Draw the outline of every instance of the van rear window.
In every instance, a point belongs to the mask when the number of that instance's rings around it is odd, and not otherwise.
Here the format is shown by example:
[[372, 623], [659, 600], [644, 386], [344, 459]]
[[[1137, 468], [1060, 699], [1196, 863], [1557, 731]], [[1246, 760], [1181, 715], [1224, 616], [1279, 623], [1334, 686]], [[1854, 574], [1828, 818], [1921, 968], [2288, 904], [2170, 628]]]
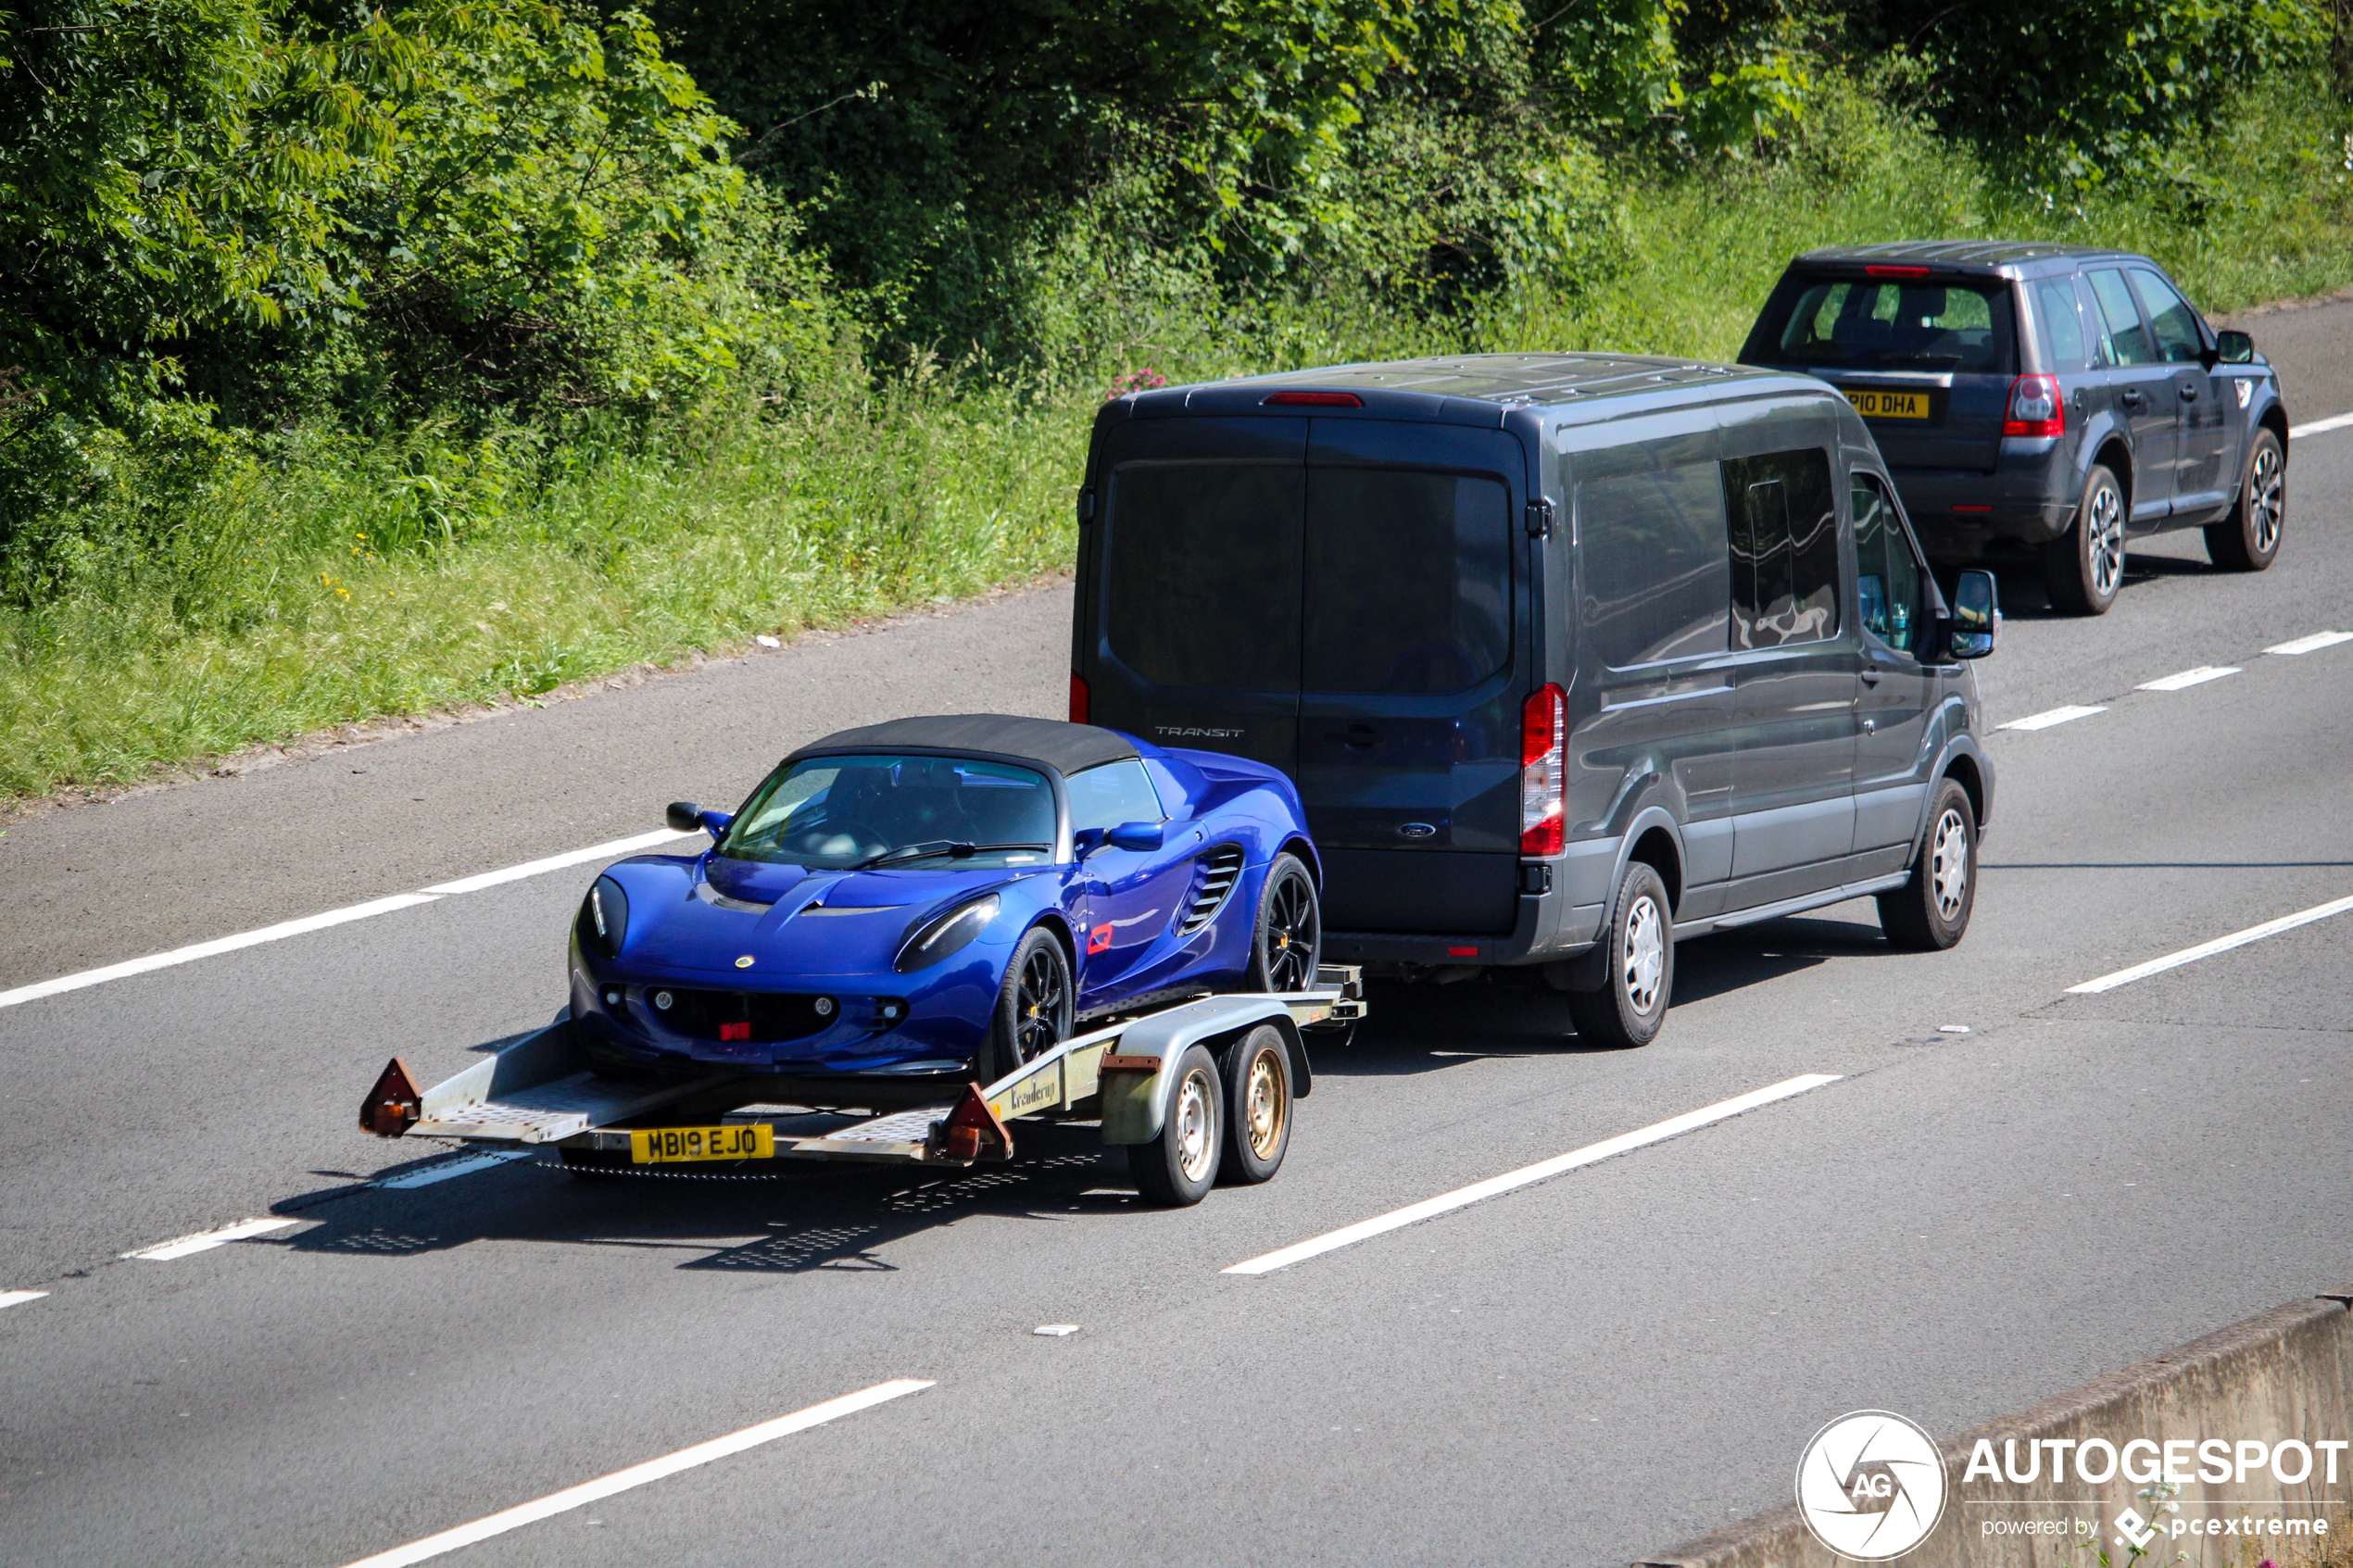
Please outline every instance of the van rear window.
[[1497, 479], [1413, 470], [1306, 468], [1206, 462], [1130, 466], [1116, 472], [1107, 520], [1107, 625], [1114, 656], [1155, 685], [1343, 694], [1446, 695], [1468, 689], [1510, 664], [1513, 540], [1507, 487]]
[[1787, 314], [1766, 323], [1777, 360], [1830, 370], [2014, 373], [2013, 307], [2007, 283], [1926, 280], [1897, 282], [1818, 279], [1777, 297], [1775, 312]]

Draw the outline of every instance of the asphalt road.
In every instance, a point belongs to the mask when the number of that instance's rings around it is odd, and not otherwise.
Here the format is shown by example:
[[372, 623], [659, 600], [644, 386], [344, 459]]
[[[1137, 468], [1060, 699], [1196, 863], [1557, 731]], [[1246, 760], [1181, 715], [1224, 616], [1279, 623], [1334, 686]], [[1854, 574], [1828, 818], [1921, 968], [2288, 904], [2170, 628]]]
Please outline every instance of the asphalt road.
[[[0, 1287], [48, 1293], [0, 1311], [0, 1563], [346, 1563], [892, 1378], [930, 1387], [465, 1547], [450, 1562], [1618, 1562], [1783, 1501], [1799, 1446], [1827, 1418], [1869, 1405], [1950, 1433], [2352, 1273], [2352, 913], [2092, 996], [2069, 985], [2353, 892], [2353, 641], [2295, 657], [2263, 647], [2353, 623], [2353, 428], [2296, 445], [2288, 546], [2268, 574], [2213, 573], [2194, 537], [2137, 553], [2122, 603], [2102, 621], [2050, 618], [2015, 583], [2002, 650], [1980, 668], [1994, 723], [2070, 703], [2104, 712], [1993, 739], [2003, 783], [1970, 936], [1943, 956], [1889, 952], [1865, 903], [1684, 945], [1667, 1032], [1638, 1053], [1579, 1049], [1554, 999], [1483, 986], [1382, 989], [1354, 1047], [1325, 1057], [1281, 1177], [1176, 1213], [1145, 1210], [1083, 1134], [1031, 1140], [1016, 1164], [958, 1176], [829, 1168], [762, 1184], [582, 1178], [511, 1164], [407, 1188], [364, 1184], [444, 1163], [352, 1127], [359, 1094], [395, 1051], [432, 1082], [561, 1003], [560, 931], [593, 868], [580, 865], [0, 1010]], [[1059, 710], [1067, 598], [1051, 587], [950, 616], [736, 662], [623, 692], [19, 823], [0, 845], [0, 985], [16, 985], [647, 831], [669, 797], [733, 798], [797, 737], [909, 708]], [[1256, 1278], [1220, 1272], [1272, 1249], [1803, 1073], [1838, 1078], [1774, 1105]], [[120, 1255], [253, 1216], [287, 1223], [166, 1261]], [[2171, 693], [2138, 684], [2200, 664], [2241, 672]]]

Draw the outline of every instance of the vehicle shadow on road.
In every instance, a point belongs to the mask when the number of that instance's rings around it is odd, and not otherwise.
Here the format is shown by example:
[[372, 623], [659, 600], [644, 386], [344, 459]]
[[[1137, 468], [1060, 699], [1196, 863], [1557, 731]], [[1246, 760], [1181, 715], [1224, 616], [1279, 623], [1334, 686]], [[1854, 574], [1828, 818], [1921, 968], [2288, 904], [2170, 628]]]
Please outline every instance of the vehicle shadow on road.
[[615, 1173], [576, 1173], [556, 1164], [554, 1153], [414, 1189], [348, 1188], [342, 1196], [289, 1199], [275, 1210], [321, 1223], [282, 1244], [297, 1252], [371, 1259], [447, 1250], [481, 1241], [520, 1241], [680, 1255], [675, 1267], [735, 1273], [894, 1272], [900, 1266], [884, 1256], [894, 1244], [960, 1221], [985, 1218], [1050, 1223], [1139, 1208], [1122, 1153], [1101, 1147], [1094, 1127], [1024, 1123], [1017, 1126], [1015, 1160], [944, 1171], [810, 1163], [745, 1179], [734, 1172], [714, 1173], [720, 1179]]

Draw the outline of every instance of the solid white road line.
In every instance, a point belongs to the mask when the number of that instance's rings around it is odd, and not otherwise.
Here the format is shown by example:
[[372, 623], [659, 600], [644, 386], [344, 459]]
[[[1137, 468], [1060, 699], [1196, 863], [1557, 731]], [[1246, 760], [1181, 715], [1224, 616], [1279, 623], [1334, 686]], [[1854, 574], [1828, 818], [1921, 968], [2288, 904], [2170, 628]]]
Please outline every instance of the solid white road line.
[[2066, 706], [2046, 710], [1996, 726], [2005, 730], [2036, 731], [2103, 712], [2107, 709], [2097, 706]]
[[2275, 655], [2299, 656], [2353, 640], [2353, 633], [2335, 631], [2325, 631], [2264, 648], [2264, 653]]
[[11, 1006], [268, 942], [278, 940], [436, 900], [430, 894], [411, 893], [383, 898], [153, 955], [0, 992], [0, 1007]]
[[453, 881], [426, 888], [423, 892], [433, 895], [455, 895], [465, 894], [600, 859], [613, 859], [662, 846], [678, 838], [697, 836], [666, 829], [607, 843]]
[[2307, 924], [2353, 909], [2353, 897], [2347, 897], [2256, 925], [2225, 936], [2148, 961], [2067, 988], [2069, 994], [2097, 994]]
[[404, 1568], [570, 1510], [934, 1386], [928, 1381], [900, 1378], [702, 1443], [350, 1564], [346, 1568]]
[[2353, 426], [2353, 413], [2347, 413], [2290, 427], [2289, 437], [2293, 440]]
[[397, 895], [57, 978], [0, 992], [0, 1007], [11, 1006], [105, 983], [434, 901], [442, 897], [468, 893], [596, 859], [620, 857], [694, 835], [665, 829], [438, 884], [421, 892]]
[[2243, 671], [2239, 667], [2198, 667], [2140, 684], [2136, 689], [2151, 691], [2174, 692]]
[[289, 1227], [299, 1222], [290, 1218], [265, 1217], [250, 1219], [214, 1230], [187, 1236], [145, 1248], [120, 1254], [121, 1258], [151, 1261], [173, 1261], [230, 1243]]
[[38, 1290], [8, 1290], [0, 1292], [0, 1311], [47, 1297], [48, 1292]]
[[1835, 1082], [1841, 1074], [1805, 1074], [1436, 1197], [1227, 1268], [1225, 1273], [1254, 1275], [1274, 1272], [1302, 1261], [1654, 1143]]
[[537, 1158], [535, 1154], [515, 1153], [478, 1153], [426, 1166], [368, 1185], [383, 1189], [404, 1189], [421, 1187], [517, 1160], [531, 1161]]

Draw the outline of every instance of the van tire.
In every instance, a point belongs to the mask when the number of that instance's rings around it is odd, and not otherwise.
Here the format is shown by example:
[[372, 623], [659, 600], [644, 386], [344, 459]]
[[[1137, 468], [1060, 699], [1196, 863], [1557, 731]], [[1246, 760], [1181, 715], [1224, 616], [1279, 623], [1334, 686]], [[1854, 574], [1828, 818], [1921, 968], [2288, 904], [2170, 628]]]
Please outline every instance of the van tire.
[[2128, 505], [2121, 486], [2108, 467], [2095, 463], [2089, 471], [2074, 521], [2064, 534], [2044, 546], [2043, 564], [2045, 590], [2055, 610], [2082, 615], [2104, 615], [2113, 605], [2122, 583]]
[[2235, 571], [2259, 571], [2267, 569], [2276, 558], [2284, 529], [2284, 452], [2277, 434], [2267, 427], [2258, 427], [2251, 441], [2239, 493], [2229, 516], [2203, 531], [2210, 561], [2220, 569]]
[[1970, 919], [1978, 877], [1976, 857], [1978, 830], [1969, 796], [1958, 782], [1946, 776], [1932, 794], [1927, 826], [1916, 853], [1910, 878], [1902, 887], [1876, 896], [1881, 922], [1891, 946], [1911, 951], [1937, 951], [1951, 948], [1962, 939]]
[[1598, 990], [1567, 992], [1567, 1002], [1579, 1037], [1590, 1046], [1616, 1050], [1648, 1045], [1660, 1032], [1671, 997], [1674, 960], [1671, 909], [1663, 880], [1655, 869], [1642, 861], [1630, 861], [1621, 874], [1601, 938], [1602, 983]]
[[1320, 904], [1315, 882], [1301, 860], [1287, 852], [1276, 855], [1265, 877], [1254, 921], [1248, 990], [1262, 993], [1301, 991], [1314, 986], [1320, 963]]

